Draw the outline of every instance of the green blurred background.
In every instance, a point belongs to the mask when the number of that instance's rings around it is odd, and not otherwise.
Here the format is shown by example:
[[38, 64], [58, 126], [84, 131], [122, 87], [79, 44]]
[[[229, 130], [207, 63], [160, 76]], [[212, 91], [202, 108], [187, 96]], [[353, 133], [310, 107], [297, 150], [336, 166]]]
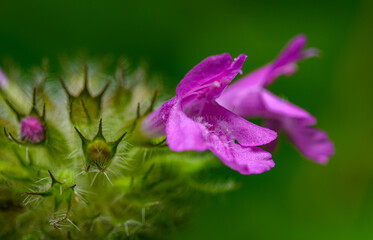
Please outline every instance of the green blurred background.
[[282, 78], [271, 87], [273, 91], [308, 110], [319, 119], [318, 126], [328, 132], [336, 145], [336, 154], [327, 166], [321, 166], [302, 158], [290, 144], [282, 140], [280, 150], [273, 156], [277, 166], [269, 172], [259, 175], [241, 176], [226, 168], [225, 174], [239, 179], [243, 184], [240, 190], [221, 196], [216, 196], [199, 211], [189, 227], [174, 237], [176, 239], [373, 239], [373, 162], [372, 154], [373, 78], [373, 0], [330, 1], [324, 0], [302, 1], [287, 0], [277, 1], [262, 0], [244, 1], [231, 0], [147, 1], [90, 1], [86, 0], [44, 1], [0, 1], [0, 57], [10, 56], [24, 68], [39, 64], [43, 57], [50, 57], [52, 64], [58, 55], [66, 53], [72, 56], [83, 48], [93, 56], [101, 56], [109, 53], [115, 56], [126, 55], [135, 62], [147, 59], [152, 73], [162, 73], [170, 95], [183, 75], [202, 59], [210, 55], [228, 52], [235, 56], [243, 52], [249, 56], [243, 69], [246, 73], [272, 60], [289, 39], [300, 32], [306, 34], [310, 40], [308, 46], [320, 48], [323, 53], [321, 57], [302, 62], [298, 73], [290, 78]]

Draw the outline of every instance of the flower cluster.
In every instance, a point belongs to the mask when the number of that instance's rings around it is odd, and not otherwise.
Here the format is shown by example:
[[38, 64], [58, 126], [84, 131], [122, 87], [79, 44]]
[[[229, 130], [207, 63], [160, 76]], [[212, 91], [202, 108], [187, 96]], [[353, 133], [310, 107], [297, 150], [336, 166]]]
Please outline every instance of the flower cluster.
[[[191, 70], [178, 85], [176, 91], [176, 96], [165, 103], [157, 110], [149, 115], [143, 122], [142, 126], [145, 132], [150, 133], [154, 136], [167, 135], [167, 143], [172, 151], [185, 151], [189, 150], [202, 151], [209, 150], [221, 159], [226, 165], [242, 174], [261, 173], [268, 170], [274, 166], [271, 154], [256, 146], [267, 144], [272, 150], [277, 136], [275, 131], [282, 130], [286, 132], [291, 140], [305, 156], [319, 163], [326, 163], [334, 151], [334, 146], [325, 133], [313, 127], [316, 122], [315, 118], [304, 110], [274, 95], [264, 88], [281, 75], [289, 75], [295, 72], [297, 61], [317, 55], [319, 50], [313, 49], [303, 50], [306, 42], [305, 36], [299, 35], [294, 38], [276, 60], [270, 63], [237, 81], [228, 87], [233, 78], [240, 72], [246, 56], [241, 54], [232, 62], [230, 55], [226, 53], [205, 59]], [[265, 126], [270, 129], [256, 126], [243, 118], [261, 117], [266, 120]]]

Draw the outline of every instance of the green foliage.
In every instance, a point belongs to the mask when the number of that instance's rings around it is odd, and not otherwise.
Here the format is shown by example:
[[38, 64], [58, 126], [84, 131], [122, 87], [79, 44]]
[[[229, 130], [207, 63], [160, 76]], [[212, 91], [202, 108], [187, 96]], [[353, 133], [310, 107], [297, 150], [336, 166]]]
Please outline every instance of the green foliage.
[[[197, 203], [207, 195], [225, 192], [237, 188], [235, 182], [213, 177], [210, 171], [221, 166], [211, 154], [191, 152], [177, 153], [169, 151], [164, 138], [146, 140], [140, 129], [141, 120], [151, 112], [156, 100], [157, 92], [142, 67], [124, 75], [123, 62], [119, 64], [115, 78], [103, 74], [99, 64], [93, 62], [88, 65], [73, 62], [77, 65], [73, 71], [63, 67], [61, 73], [65, 80], [58, 86], [57, 76], [49, 76], [45, 69], [41, 71], [42, 80], [31, 86], [20, 84], [9, 74], [10, 86], [1, 93], [0, 124], [5, 134], [0, 134], [0, 238], [7, 239], [164, 239], [173, 231], [185, 225]], [[35, 115], [41, 120], [46, 132], [46, 138], [41, 142], [36, 144], [22, 141], [17, 133], [20, 129], [20, 113], [26, 116]], [[101, 89], [98, 94], [91, 94], [91, 88]], [[112, 84], [97, 77], [96, 75], [112, 80]], [[94, 74], [89, 78], [88, 70]], [[90, 69], [86, 66], [97, 66]]]

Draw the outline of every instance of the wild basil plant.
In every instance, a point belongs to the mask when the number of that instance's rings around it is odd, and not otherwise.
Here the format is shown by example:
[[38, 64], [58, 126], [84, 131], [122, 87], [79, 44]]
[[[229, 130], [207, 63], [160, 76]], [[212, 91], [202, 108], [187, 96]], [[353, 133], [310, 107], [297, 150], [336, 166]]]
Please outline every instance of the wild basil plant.
[[[275, 61], [231, 84], [241, 70], [247, 56], [242, 54], [233, 59], [228, 53], [208, 57], [187, 73], [177, 86], [175, 96], [164, 102], [165, 97], [143, 67], [128, 70], [124, 61], [120, 61], [115, 71], [97, 61], [88, 61], [88, 65], [76, 60], [61, 65], [58, 71], [49, 71], [47, 67], [24, 72], [11, 65], [0, 70], [0, 123], [2, 130], [0, 137], [0, 237], [7, 239], [165, 239], [174, 231], [185, 225], [196, 206], [196, 202], [210, 195], [226, 192], [236, 188], [238, 184], [216, 173], [225, 165], [241, 174], [259, 174], [269, 170], [276, 165], [269, 150], [273, 148], [279, 130], [285, 131], [291, 140], [305, 156], [319, 163], [326, 163], [334, 151], [334, 146], [325, 133], [314, 128], [315, 118], [304, 110], [270, 93], [265, 87], [282, 74], [289, 75], [296, 71], [296, 61], [317, 55], [316, 49], [303, 50], [306, 40], [303, 35], [295, 37]], [[266, 120], [263, 128], [248, 121], [250, 117], [260, 117]]]

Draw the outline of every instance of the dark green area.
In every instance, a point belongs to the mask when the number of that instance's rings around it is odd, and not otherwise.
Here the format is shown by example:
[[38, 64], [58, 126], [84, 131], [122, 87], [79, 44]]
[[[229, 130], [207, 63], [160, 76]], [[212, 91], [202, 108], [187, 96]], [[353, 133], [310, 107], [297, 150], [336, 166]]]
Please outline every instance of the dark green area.
[[273, 85], [272, 90], [308, 110], [319, 119], [319, 127], [327, 131], [335, 142], [337, 153], [325, 167], [303, 159], [283, 138], [280, 151], [274, 156], [276, 167], [267, 173], [255, 176], [239, 176], [226, 168], [226, 175], [236, 175], [243, 183], [242, 189], [222, 197], [218, 196], [200, 211], [191, 227], [174, 238], [182, 239], [373, 239], [373, 164], [371, 150], [373, 130], [372, 125], [373, 108], [372, 104], [373, 74], [372, 66], [373, 46], [373, 2], [369, 0], [331, 1], [322, 0], [304, 1], [268, 1], [209, 0], [205, 1], [110, 1], [67, 0], [63, 1], [1, 1], [0, 6], [0, 57], [11, 57], [23, 67], [39, 64], [45, 56], [56, 62], [57, 56], [64, 53], [72, 55], [83, 49], [95, 56], [110, 54], [116, 56], [125, 55], [136, 62], [147, 60], [153, 73], [162, 73], [171, 92], [186, 72], [208, 55], [228, 52], [235, 56], [243, 52], [249, 56], [243, 69], [246, 73], [272, 60], [288, 40], [296, 34], [305, 33], [309, 39], [309, 46], [320, 48], [323, 52], [322, 57], [301, 62], [299, 72], [290, 78], [282, 78]]

